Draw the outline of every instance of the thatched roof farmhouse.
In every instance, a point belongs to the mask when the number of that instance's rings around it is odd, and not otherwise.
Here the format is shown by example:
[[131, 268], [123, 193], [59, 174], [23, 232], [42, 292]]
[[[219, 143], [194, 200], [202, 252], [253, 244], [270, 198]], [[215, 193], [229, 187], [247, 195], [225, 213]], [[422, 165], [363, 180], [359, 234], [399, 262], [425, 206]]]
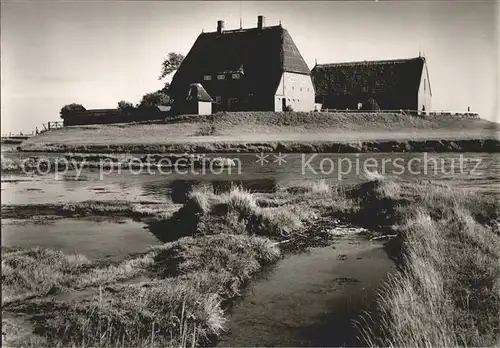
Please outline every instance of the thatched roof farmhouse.
[[314, 107], [314, 92], [309, 69], [287, 30], [280, 25], [272, 26], [265, 26], [265, 18], [259, 15], [257, 27], [248, 29], [224, 30], [224, 21], [218, 21], [217, 31], [200, 34], [174, 76], [169, 89], [169, 94], [175, 99], [173, 108], [182, 113], [182, 105], [189, 93], [189, 86], [193, 83], [200, 83], [214, 101], [213, 111], [222, 110], [248, 110], [281, 111], [289, 105], [295, 110], [311, 111]]
[[382, 110], [430, 110], [432, 94], [425, 57], [416, 58], [378, 61], [367, 61], [327, 64], [317, 64], [312, 70], [312, 76], [316, 92], [316, 103], [322, 103], [322, 108], [335, 109], [357, 109], [359, 104], [367, 103], [369, 99], [374, 100]]
[[74, 112], [64, 115], [64, 125], [75, 125], [140, 121], [163, 119], [176, 113], [199, 114], [209, 114], [219, 111], [310, 111], [318, 108], [344, 110], [366, 109], [399, 110], [431, 110], [431, 100], [432, 94], [425, 57], [377, 61], [366, 61], [326, 64], [317, 64], [310, 71], [288, 31], [280, 25], [266, 26], [264, 16], [258, 16], [256, 28], [225, 30], [223, 21], [217, 21], [217, 31], [201, 33], [174, 75], [168, 91], [174, 102], [172, 107], [163, 106], [119, 109], [97, 109]]

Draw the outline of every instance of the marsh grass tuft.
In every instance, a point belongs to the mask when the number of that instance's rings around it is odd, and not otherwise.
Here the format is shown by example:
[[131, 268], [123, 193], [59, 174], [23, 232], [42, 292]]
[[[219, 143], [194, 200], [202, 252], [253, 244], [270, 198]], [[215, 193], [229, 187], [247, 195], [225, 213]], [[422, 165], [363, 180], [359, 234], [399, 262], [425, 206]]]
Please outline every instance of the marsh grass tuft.
[[[2, 289], [5, 306], [18, 313], [41, 313], [33, 320], [44, 328], [42, 340], [49, 346], [80, 346], [84, 347], [127, 346], [151, 347], [158, 346], [179, 346], [183, 347], [205, 345], [222, 331], [226, 320], [222, 303], [236, 297], [244, 283], [264, 266], [277, 260], [281, 256], [277, 245], [264, 237], [219, 234], [194, 238], [186, 237], [174, 242], [154, 247], [148, 252], [117, 264], [103, 265], [92, 263], [78, 255], [66, 255], [62, 253], [38, 248], [26, 251], [12, 250], [5, 254], [2, 266], [6, 269]], [[53, 298], [50, 289], [58, 285], [60, 291], [71, 291], [70, 300], [61, 301]], [[124, 280], [131, 279], [141, 274], [149, 276], [152, 280], [128, 283], [119, 283]], [[26, 303], [22, 301], [15, 303], [15, 299], [28, 299], [29, 295], [38, 296], [41, 300]], [[13, 294], [24, 290], [22, 298]], [[30, 345], [27, 341], [20, 345]]]
[[35, 248], [26, 250], [6, 249], [2, 250], [2, 305], [16, 301], [47, 294], [66, 287], [70, 284], [78, 279], [78, 275], [86, 270], [90, 266], [91, 262], [82, 255], [76, 254], [65, 254], [61, 251], [39, 248]]
[[424, 182], [413, 183], [377, 180], [360, 186], [350, 193], [359, 196], [364, 195], [360, 210], [370, 225], [391, 226], [399, 234], [401, 270], [394, 275], [380, 294], [377, 325], [372, 322], [364, 327], [365, 340], [371, 345], [394, 346], [493, 346], [500, 342], [500, 303], [500, 235], [495, 228], [495, 222], [498, 218], [497, 202], [451, 187]]

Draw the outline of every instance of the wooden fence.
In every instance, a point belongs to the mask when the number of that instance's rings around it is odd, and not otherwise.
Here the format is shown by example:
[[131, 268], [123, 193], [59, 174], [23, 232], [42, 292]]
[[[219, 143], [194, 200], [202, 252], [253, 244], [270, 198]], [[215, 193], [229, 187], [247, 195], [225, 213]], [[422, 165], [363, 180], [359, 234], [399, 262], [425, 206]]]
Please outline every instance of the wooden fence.
[[63, 126], [63, 122], [61, 121], [57, 121], [53, 122], [49, 122], [44, 124], [42, 124], [43, 128], [41, 131], [46, 131], [52, 129], [62, 128]]

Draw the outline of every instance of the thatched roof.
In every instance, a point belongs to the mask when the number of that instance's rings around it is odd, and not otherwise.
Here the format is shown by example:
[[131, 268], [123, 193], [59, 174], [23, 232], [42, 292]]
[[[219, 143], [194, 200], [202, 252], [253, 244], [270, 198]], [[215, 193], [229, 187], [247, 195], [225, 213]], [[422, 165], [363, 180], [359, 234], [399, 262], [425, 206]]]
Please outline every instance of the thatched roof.
[[219, 73], [238, 71], [244, 73], [244, 93], [251, 93], [257, 95], [274, 93], [278, 87], [281, 76], [284, 71], [310, 75], [310, 71], [288, 32], [280, 26], [233, 30], [221, 32], [201, 33], [174, 76], [170, 88], [170, 92], [174, 99], [184, 98], [187, 93], [190, 84], [196, 82], [203, 83], [207, 91], [213, 95], [212, 89], [217, 88], [215, 84], [203, 81], [205, 74], [214, 76]]
[[188, 101], [200, 101], [213, 102], [213, 100], [211, 97], [200, 83], [194, 83], [189, 86], [189, 91], [188, 95], [186, 99]]
[[311, 74], [317, 95], [344, 94], [346, 90], [350, 93], [355, 93], [364, 90], [374, 91], [377, 93], [389, 91], [418, 91], [425, 63], [425, 58], [421, 57], [416, 58], [376, 61], [364, 61], [343, 63], [323, 64], [317, 64], [312, 70]]

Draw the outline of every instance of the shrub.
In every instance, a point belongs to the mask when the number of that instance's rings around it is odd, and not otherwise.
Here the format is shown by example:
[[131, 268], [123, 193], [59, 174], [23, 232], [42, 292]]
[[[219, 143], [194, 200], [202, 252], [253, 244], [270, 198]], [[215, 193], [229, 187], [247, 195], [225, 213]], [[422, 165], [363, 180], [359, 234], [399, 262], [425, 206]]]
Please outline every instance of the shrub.
[[60, 115], [62, 119], [63, 118], [67, 115], [73, 112], [78, 111], [83, 111], [87, 110], [80, 104], [74, 103], [70, 104], [68, 104], [62, 107], [60, 111]]
[[362, 110], [375, 111], [380, 110], [380, 107], [377, 101], [372, 97], [371, 97], [366, 100], [366, 101], [362, 103]]

